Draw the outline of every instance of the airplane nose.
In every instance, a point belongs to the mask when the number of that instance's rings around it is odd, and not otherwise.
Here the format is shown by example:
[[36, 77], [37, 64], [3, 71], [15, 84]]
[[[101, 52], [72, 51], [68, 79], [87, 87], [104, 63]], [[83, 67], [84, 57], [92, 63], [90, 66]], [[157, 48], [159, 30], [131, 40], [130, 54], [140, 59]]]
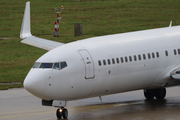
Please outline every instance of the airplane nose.
[[42, 95], [44, 90], [45, 84], [45, 77], [43, 73], [39, 71], [35, 70], [31, 69], [33, 70], [30, 70], [30, 71], [26, 77], [24, 81], [24, 87], [27, 91], [36, 96], [40, 98], [43, 98], [41, 97]]

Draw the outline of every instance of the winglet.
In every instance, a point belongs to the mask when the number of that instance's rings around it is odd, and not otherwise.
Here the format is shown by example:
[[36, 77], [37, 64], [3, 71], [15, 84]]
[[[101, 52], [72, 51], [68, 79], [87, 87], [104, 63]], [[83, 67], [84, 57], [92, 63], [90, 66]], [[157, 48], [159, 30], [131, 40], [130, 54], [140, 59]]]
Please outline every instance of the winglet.
[[62, 43], [58, 42], [45, 39], [36, 37], [34, 36], [32, 36], [31, 32], [30, 17], [30, 2], [26, 2], [26, 6], [25, 8], [23, 20], [21, 28], [20, 37], [20, 38], [24, 40], [20, 41], [25, 44], [26, 44], [36, 47], [47, 50], [49, 50], [53, 49], [62, 45], [64, 45], [64, 43]]
[[23, 20], [21, 28], [20, 37], [21, 39], [25, 39], [24, 38], [32, 36], [31, 32], [30, 19], [30, 2], [28, 2], [30, 1], [26, 2], [26, 7], [25, 8]]
[[172, 27], [172, 21], [170, 21], [169, 27]]

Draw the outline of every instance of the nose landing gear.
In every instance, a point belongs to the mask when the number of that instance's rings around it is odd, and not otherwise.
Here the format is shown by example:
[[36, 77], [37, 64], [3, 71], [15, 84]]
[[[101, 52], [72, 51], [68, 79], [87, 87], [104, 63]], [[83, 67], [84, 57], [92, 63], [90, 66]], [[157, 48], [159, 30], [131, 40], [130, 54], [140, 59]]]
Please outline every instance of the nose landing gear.
[[57, 109], [56, 114], [57, 118], [60, 119], [61, 119], [62, 116], [65, 120], [68, 116], [68, 110], [67, 109], [62, 107], [62, 108]]

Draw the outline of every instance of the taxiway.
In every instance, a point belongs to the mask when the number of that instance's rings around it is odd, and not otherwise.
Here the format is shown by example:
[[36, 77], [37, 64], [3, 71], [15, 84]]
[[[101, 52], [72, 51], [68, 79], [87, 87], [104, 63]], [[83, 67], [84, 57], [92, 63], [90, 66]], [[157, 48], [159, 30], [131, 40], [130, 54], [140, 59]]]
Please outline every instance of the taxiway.
[[[96, 98], [85, 99], [76, 101], [70, 101], [67, 107], [69, 114], [68, 120], [107, 120], [111, 119], [116, 120], [122, 119], [120, 120], [180, 120], [180, 113], [179, 115], [180, 108], [180, 87], [173, 87], [171, 88], [167, 88], [167, 94], [166, 99], [162, 100], [155, 100], [148, 101], [144, 98], [142, 90], [137, 91], [118, 94], [106, 96], [102, 97], [103, 102], [100, 101], [98, 97]], [[56, 112], [56, 108], [52, 107], [41, 106], [41, 100], [28, 93], [25, 89], [21, 88], [22, 89], [16, 89], [6, 90], [0, 91], [0, 120], [57, 120], [55, 112]]]

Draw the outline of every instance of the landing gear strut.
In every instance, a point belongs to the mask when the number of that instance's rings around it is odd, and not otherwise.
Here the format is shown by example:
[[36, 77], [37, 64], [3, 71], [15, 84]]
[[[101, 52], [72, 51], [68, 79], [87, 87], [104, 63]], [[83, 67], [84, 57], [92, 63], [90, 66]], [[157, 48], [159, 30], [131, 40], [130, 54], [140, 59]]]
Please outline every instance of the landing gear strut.
[[57, 109], [56, 114], [57, 118], [60, 119], [61, 119], [62, 116], [65, 120], [68, 116], [68, 110], [67, 109], [62, 107], [62, 108]]
[[158, 99], [164, 99], [166, 95], [166, 88], [160, 88], [156, 89], [150, 89], [144, 90], [144, 95], [146, 99], [153, 99], [155, 96], [157, 100]]

